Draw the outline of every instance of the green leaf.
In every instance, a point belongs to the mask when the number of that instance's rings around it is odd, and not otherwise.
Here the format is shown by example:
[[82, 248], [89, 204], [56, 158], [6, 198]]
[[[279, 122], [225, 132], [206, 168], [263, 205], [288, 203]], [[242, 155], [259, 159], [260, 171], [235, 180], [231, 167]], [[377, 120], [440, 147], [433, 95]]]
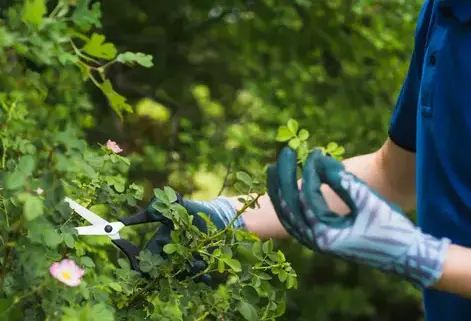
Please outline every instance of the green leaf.
[[104, 42], [105, 40], [105, 36], [97, 33], [93, 33], [91, 37], [82, 49], [86, 53], [93, 57], [111, 60], [116, 57], [117, 51], [115, 47], [112, 43], [108, 43]]
[[262, 280], [271, 280], [272, 278], [272, 276], [264, 272], [262, 272], [258, 274], [258, 277]]
[[91, 308], [90, 315], [89, 314], [90, 319], [88, 320], [110, 321], [115, 321], [115, 320], [112, 308], [108, 306], [104, 303], [99, 303], [95, 305]]
[[172, 254], [172, 253], [176, 252], [177, 248], [177, 244], [172, 243], [168, 243], [170, 244], [166, 244], [163, 248], [163, 251], [168, 254]]
[[287, 141], [293, 137], [294, 137], [295, 134], [292, 133], [288, 127], [284, 126], [280, 126], [278, 129], [277, 135], [275, 139], [277, 140], [275, 141], [283, 142]]
[[223, 260], [221, 259], [219, 259], [218, 262], [218, 271], [219, 273], [223, 273], [225, 269], [225, 264]]
[[164, 187], [164, 192], [169, 203], [173, 203], [177, 201], [177, 196], [175, 191], [171, 188], [167, 186]]
[[21, 172], [26, 176], [27, 176], [31, 175], [36, 165], [35, 159], [30, 155], [25, 155], [20, 158], [18, 166], [20, 172]]
[[56, 248], [63, 240], [62, 235], [57, 232], [52, 228], [48, 228], [48, 229], [42, 231], [42, 239], [45, 245], [52, 248]]
[[293, 119], [289, 119], [287, 125], [288, 129], [294, 134], [292, 135], [296, 135], [297, 132], [299, 127], [297, 121]]
[[231, 267], [234, 272], [239, 272], [243, 269], [241, 269], [241, 265], [239, 261], [235, 259], [229, 258], [221, 257], [221, 261], [222, 260], [230, 267]]
[[101, 89], [103, 92], [107, 97], [113, 109], [121, 119], [122, 117], [122, 111], [130, 112], [134, 112], [131, 106], [126, 102], [126, 98], [119, 94], [114, 90], [110, 81], [109, 80], [105, 80], [101, 86]]
[[298, 138], [303, 141], [308, 139], [309, 137], [309, 133], [306, 129], [302, 129], [299, 131]]
[[271, 239], [268, 239], [270, 240], [265, 241], [262, 246], [262, 249], [265, 254], [271, 253], [273, 250], [273, 243]]
[[244, 286], [242, 290], [242, 295], [243, 295], [245, 300], [250, 302], [256, 304], [259, 302], [260, 298], [257, 291], [252, 286], [248, 285], [249, 286]]
[[258, 259], [263, 260], [262, 251], [262, 246], [260, 241], [253, 243], [253, 245], [252, 249], [253, 253]]
[[95, 267], [95, 264], [91, 258], [87, 256], [82, 256], [80, 260], [82, 265], [86, 266], [87, 267], [91, 268]]
[[135, 62], [136, 63], [144, 67], [149, 68], [153, 66], [153, 61], [152, 63], [153, 57], [149, 55], [139, 52], [136, 53], [132, 52], [125, 52], [118, 55], [117, 60], [118, 61], [132, 66]]
[[286, 280], [286, 287], [287, 289], [296, 288], [297, 282], [296, 277], [290, 274], [288, 274]]
[[291, 139], [288, 144], [289, 146], [290, 147], [295, 150], [299, 147], [301, 142], [299, 138], [295, 137], [296, 138]]
[[69, 233], [64, 233], [63, 236], [64, 243], [65, 243], [67, 247], [72, 248], [74, 248], [75, 244], [75, 241], [73, 236]]
[[10, 172], [6, 175], [4, 183], [5, 188], [11, 190], [17, 189], [18, 188], [24, 185], [25, 181], [25, 177], [24, 174], [18, 171], [14, 171], [16, 172]]
[[43, 16], [45, 15], [47, 11], [46, 2], [45, 0], [26, 0], [24, 1], [23, 12], [23, 21], [37, 26], [41, 24], [43, 20]]
[[285, 271], [283, 270], [282, 269], [278, 275], [279, 280], [282, 282], [283, 282], [287, 279], [288, 273]]
[[91, 10], [89, 10], [90, 0], [78, 0], [76, 7], [71, 17], [72, 21], [79, 27], [83, 29], [88, 30], [90, 26], [101, 27], [101, 16], [100, 3], [98, 2], [93, 3]]
[[245, 173], [247, 172], [240, 171], [236, 173], [236, 178], [249, 186], [253, 185], [252, 184], [252, 179], [249, 174]]
[[244, 318], [249, 321], [255, 321], [259, 320], [257, 311], [255, 307], [249, 303], [244, 301], [242, 301], [238, 303], [237, 309]]
[[111, 282], [107, 285], [109, 285], [109, 287], [117, 292], [122, 292], [122, 288], [120, 284], [116, 282]]
[[25, 217], [28, 221], [34, 220], [36, 218], [44, 214], [44, 205], [41, 199], [37, 196], [28, 194], [28, 195], [24, 203], [23, 210]]
[[118, 260], [118, 264], [122, 269], [126, 270], [130, 270], [130, 265], [129, 261], [122, 258], [119, 258]]

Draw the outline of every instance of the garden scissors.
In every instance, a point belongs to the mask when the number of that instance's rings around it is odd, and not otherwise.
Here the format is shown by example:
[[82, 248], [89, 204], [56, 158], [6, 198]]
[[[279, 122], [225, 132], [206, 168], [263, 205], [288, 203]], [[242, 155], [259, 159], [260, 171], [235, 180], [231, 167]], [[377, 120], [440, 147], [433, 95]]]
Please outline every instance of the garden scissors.
[[[121, 238], [119, 231], [126, 226], [154, 222], [162, 222], [162, 218], [151, 215], [147, 209], [143, 209], [128, 217], [119, 218], [117, 222], [109, 222], [71, 199], [67, 197], [63, 200], [68, 203], [71, 209], [72, 209], [91, 224], [90, 226], [83, 226], [74, 228], [78, 231], [78, 235], [107, 235], [111, 240], [128, 258], [131, 265], [132, 269], [145, 275], [139, 267], [137, 257], [141, 251], [139, 247], [125, 239]], [[172, 227], [167, 224], [163, 224], [152, 238], [146, 247], [153, 253], [161, 254], [164, 245], [170, 242], [170, 234]]]

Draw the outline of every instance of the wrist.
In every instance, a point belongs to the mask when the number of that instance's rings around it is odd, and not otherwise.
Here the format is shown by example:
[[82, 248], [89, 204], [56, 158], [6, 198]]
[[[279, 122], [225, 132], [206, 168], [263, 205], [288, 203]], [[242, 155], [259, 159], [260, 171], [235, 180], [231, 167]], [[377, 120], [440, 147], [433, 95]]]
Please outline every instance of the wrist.
[[416, 240], [407, 252], [407, 253], [400, 263], [403, 270], [403, 276], [414, 284], [424, 288], [428, 288], [434, 286], [442, 276], [444, 269], [445, 261], [450, 247], [451, 241], [447, 238], [437, 238], [421, 232], [421, 231], [418, 227]]
[[211, 221], [215, 224], [218, 229], [223, 229], [227, 226], [233, 221], [232, 227], [238, 229], [246, 229], [242, 216], [237, 217], [237, 210], [234, 203], [228, 198], [223, 196], [220, 196], [215, 199], [210, 201], [205, 201], [183, 200], [183, 205], [188, 211], [192, 215], [196, 215], [201, 212], [207, 215]]
[[451, 244], [445, 258], [443, 269], [443, 272], [440, 278], [432, 287], [435, 289], [452, 293], [464, 294], [468, 297], [471, 297], [471, 274], [471, 249], [460, 246], [455, 244]]

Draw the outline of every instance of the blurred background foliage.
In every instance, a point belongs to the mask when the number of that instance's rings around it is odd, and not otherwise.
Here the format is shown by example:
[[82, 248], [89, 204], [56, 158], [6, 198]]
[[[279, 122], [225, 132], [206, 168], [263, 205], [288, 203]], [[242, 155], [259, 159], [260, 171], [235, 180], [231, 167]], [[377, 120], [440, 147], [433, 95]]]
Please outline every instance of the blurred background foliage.
[[[416, 21], [422, 1], [410, 0], [368, 1], [336, 0], [241, 0], [199, 1], [103, 0], [104, 35], [122, 51], [140, 51], [154, 56], [154, 68], [130, 68], [117, 64], [109, 68], [108, 75], [116, 90], [128, 98], [135, 111], [122, 122], [114, 113], [101, 93], [90, 83], [94, 106], [79, 117], [87, 127], [89, 142], [116, 141], [132, 159], [131, 179], [147, 186], [147, 201], [153, 187], [171, 186], [185, 196], [195, 199], [211, 199], [222, 193], [232, 196], [236, 191], [220, 188], [233, 179], [233, 171], [242, 169], [252, 174], [274, 160], [280, 144], [275, 141], [277, 128], [291, 118], [297, 119], [301, 128], [310, 130], [309, 145], [326, 145], [333, 140], [346, 148], [345, 157], [374, 151], [385, 141], [389, 120], [411, 56]], [[382, 273], [312, 253], [290, 240], [278, 242], [299, 274], [299, 289], [290, 291], [284, 320], [297, 321], [384, 321], [393, 320], [416, 321], [422, 320], [421, 294], [405, 282]]]

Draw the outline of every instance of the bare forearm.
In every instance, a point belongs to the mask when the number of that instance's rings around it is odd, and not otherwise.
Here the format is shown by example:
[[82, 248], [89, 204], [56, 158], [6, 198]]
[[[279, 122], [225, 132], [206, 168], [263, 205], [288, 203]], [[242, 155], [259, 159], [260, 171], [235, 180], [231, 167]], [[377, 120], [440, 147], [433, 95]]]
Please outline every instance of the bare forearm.
[[442, 275], [439, 281], [435, 284], [434, 288], [438, 290], [445, 291], [465, 297], [471, 298], [471, 249], [452, 244], [449, 249], [445, 261]]
[[[396, 190], [389, 185], [391, 185], [383, 172], [381, 164], [379, 161], [379, 152], [354, 157], [344, 160], [343, 162], [347, 170], [353, 173], [358, 177], [365, 181], [372, 187], [389, 200], [404, 206], [406, 202], [402, 201], [403, 197], [394, 191]], [[243, 214], [243, 218], [248, 230], [256, 234], [262, 239], [271, 238], [280, 238], [289, 236], [279, 221], [268, 195], [265, 195], [259, 199], [260, 208], [250, 209]], [[326, 201], [331, 209], [340, 214], [345, 214], [349, 212], [348, 208], [334, 192], [326, 185], [323, 185], [323, 193]], [[231, 199], [236, 205], [237, 209], [243, 205], [237, 201], [237, 197]]]

